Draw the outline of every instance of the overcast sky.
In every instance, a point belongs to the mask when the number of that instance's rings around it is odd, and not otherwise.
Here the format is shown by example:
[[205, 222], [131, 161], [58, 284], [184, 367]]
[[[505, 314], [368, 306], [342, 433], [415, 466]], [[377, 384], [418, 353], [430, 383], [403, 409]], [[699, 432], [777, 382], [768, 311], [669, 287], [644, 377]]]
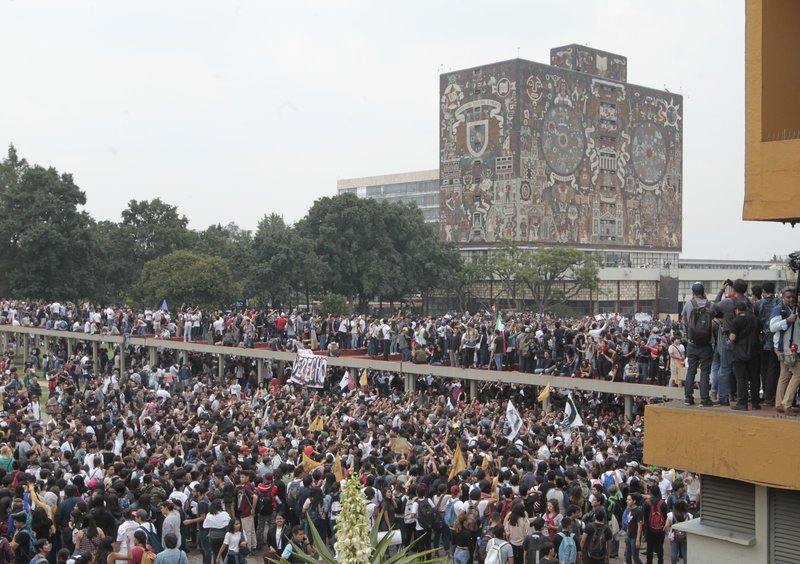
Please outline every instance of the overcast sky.
[[694, 258], [766, 258], [794, 250], [799, 231], [778, 225], [741, 221], [744, 175], [744, 0], [642, 1], [501, 2], [455, 1], [224, 1], [0, 0], [0, 52], [3, 56], [0, 96], [0, 144], [13, 143], [28, 161], [71, 172], [88, 197], [87, 209], [94, 218], [118, 221], [128, 200], [161, 197], [189, 218], [192, 229], [233, 221], [251, 230], [264, 214], [276, 212], [293, 222], [303, 216], [316, 198], [335, 194], [336, 179], [438, 168], [438, 77], [439, 73], [517, 57], [548, 63], [550, 47], [576, 42], [628, 56], [628, 82], [684, 94], [684, 256]]

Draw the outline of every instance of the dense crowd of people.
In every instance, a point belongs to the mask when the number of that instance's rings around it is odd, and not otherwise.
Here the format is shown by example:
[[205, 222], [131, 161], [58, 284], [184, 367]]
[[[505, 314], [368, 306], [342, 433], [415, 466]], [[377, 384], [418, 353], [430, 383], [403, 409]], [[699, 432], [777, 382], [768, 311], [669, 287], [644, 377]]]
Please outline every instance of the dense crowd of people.
[[4, 302], [0, 313], [0, 322], [91, 334], [131, 335], [205, 342], [227, 346], [251, 347], [262, 344], [276, 350], [315, 349], [336, 356], [349, 349], [362, 349], [365, 355], [387, 359], [396, 354], [401, 360], [424, 364], [505, 370], [661, 384], [676, 383], [676, 370], [681, 364], [682, 344], [674, 341], [681, 336], [678, 325], [668, 316], [663, 320], [654, 320], [645, 314], [642, 321], [616, 316], [605, 316], [563, 319], [541, 314], [507, 313], [500, 317], [492, 311], [438, 316], [424, 316], [399, 313], [391, 316], [341, 315], [322, 316], [305, 312], [285, 312], [245, 308], [212, 311], [182, 306], [175, 312], [159, 309], [136, 311], [130, 308], [100, 307], [59, 303], [35, 304]]
[[[562, 412], [566, 399], [556, 390], [545, 412], [534, 388], [487, 382], [470, 401], [456, 379], [419, 378], [419, 393], [406, 393], [397, 374], [374, 372], [366, 385], [339, 387], [341, 373], [333, 367], [323, 390], [294, 385], [270, 362], [261, 382], [248, 358], [228, 357], [220, 379], [217, 354], [178, 356], [165, 344], [153, 366], [145, 349], [128, 344], [123, 368], [118, 349], [101, 347], [97, 360], [80, 343], [69, 356], [65, 340], [41, 341], [33, 337], [29, 357], [18, 361], [10, 350], [0, 365], [3, 412], [0, 416], [0, 563], [132, 561], [137, 564], [188, 562], [186, 554], [197, 550], [205, 564], [236, 564], [262, 557], [299, 561], [296, 550], [311, 552], [312, 528], [333, 547], [343, 478], [352, 473], [362, 479], [365, 510], [380, 531], [395, 531], [402, 543], [448, 555], [455, 562], [606, 562], [619, 555], [627, 562], [662, 560], [666, 544], [674, 561], [687, 558], [686, 534], [672, 525], [691, 519], [701, 502], [699, 479], [689, 473], [646, 467], [642, 461], [643, 419], [625, 420], [621, 397], [598, 393], [572, 396], [583, 418], [574, 428]], [[759, 300], [748, 299], [737, 280], [732, 295], [710, 302], [699, 284], [678, 322], [623, 319], [554, 319], [544, 315], [479, 313], [440, 317], [328, 317], [249, 310], [206, 312], [184, 307], [180, 313], [4, 301], [0, 313], [6, 323], [102, 334], [147, 334], [247, 347], [260, 341], [278, 349], [321, 348], [335, 354], [346, 348], [366, 346], [369, 354], [414, 356], [421, 349], [443, 363], [659, 383], [676, 382], [677, 360], [688, 362], [687, 404], [693, 392], [692, 370], [700, 369], [701, 401], [716, 357], [718, 402], [725, 399], [725, 342], [736, 351], [753, 327], [738, 318], [761, 319], [774, 290], [766, 286]], [[789, 413], [796, 390], [796, 367], [785, 359], [800, 336], [790, 289], [767, 315], [780, 377], [773, 395]], [[523, 427], [509, 435], [506, 414], [509, 400], [518, 410]], [[39, 374], [44, 374], [49, 396], [41, 412]], [[762, 403], [769, 400], [769, 386], [754, 390]], [[764, 347], [764, 323], [758, 324], [758, 343]], [[702, 336], [707, 308], [710, 335]], [[733, 352], [737, 377], [741, 355]]]

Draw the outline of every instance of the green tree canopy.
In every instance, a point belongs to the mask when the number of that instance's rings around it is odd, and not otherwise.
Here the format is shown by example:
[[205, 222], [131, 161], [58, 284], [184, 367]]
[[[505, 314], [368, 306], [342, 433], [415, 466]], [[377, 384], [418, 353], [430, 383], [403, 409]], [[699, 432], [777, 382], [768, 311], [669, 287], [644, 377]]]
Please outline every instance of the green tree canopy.
[[324, 289], [357, 299], [359, 311], [364, 311], [369, 300], [375, 297], [388, 301], [432, 289], [442, 277], [441, 271], [459, 263], [453, 250], [442, 245], [434, 229], [425, 223], [421, 213], [417, 207], [403, 204], [380, 202], [370, 199], [361, 199], [352, 194], [342, 194], [317, 200], [304, 219], [297, 223], [297, 231], [313, 244], [314, 254], [323, 258], [327, 268], [323, 278]]
[[0, 220], [0, 289], [7, 295], [42, 298], [77, 299], [92, 294], [92, 276], [86, 271], [90, 245], [89, 225], [91, 220], [87, 213], [77, 208], [87, 203], [85, 195], [74, 182], [71, 174], [59, 174], [57, 170], [29, 164], [18, 156], [12, 145], [0, 166], [0, 206], [3, 210]]
[[539, 311], [548, 311], [555, 305], [561, 304], [573, 298], [584, 289], [598, 290], [599, 282], [599, 268], [600, 260], [598, 255], [572, 248], [558, 247], [546, 247], [524, 254], [517, 276], [518, 280], [527, 286], [533, 295]]
[[130, 200], [126, 209], [122, 211], [122, 225], [124, 236], [128, 239], [131, 246], [129, 250], [133, 257], [143, 263], [170, 252], [186, 248], [190, 240], [190, 234], [187, 228], [188, 220], [185, 216], [179, 214], [176, 206], [170, 205], [158, 198], [148, 201]]
[[229, 303], [241, 295], [241, 287], [234, 279], [226, 261], [218, 257], [186, 251], [176, 251], [147, 262], [144, 266], [136, 286], [143, 304], [157, 306], [165, 299], [170, 303], [183, 303], [204, 306], [212, 306], [224, 303]]

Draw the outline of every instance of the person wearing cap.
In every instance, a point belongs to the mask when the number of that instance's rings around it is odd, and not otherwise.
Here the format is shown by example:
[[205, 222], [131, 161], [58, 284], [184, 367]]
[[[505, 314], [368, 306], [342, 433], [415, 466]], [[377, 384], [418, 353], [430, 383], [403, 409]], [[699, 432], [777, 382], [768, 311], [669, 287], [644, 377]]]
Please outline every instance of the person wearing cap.
[[[697, 343], [689, 339], [686, 352], [687, 370], [684, 385], [684, 404], [688, 406], [694, 405], [694, 387], [698, 366], [700, 370], [700, 405], [708, 407], [713, 405], [709, 395], [709, 390], [711, 367], [714, 353], [711, 341], [704, 343]], [[711, 306], [705, 294], [704, 284], [696, 281], [692, 286], [692, 299], [685, 302], [681, 317], [683, 326], [687, 328], [687, 333], [693, 309]]]

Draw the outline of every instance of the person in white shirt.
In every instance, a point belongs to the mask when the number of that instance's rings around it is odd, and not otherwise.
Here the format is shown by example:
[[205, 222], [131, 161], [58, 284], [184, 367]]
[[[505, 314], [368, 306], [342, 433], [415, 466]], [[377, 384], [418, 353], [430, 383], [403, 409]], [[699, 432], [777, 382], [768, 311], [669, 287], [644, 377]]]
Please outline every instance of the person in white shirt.
[[670, 358], [670, 368], [671, 376], [669, 386], [671, 387], [680, 385], [679, 378], [679, 369], [684, 367], [686, 356], [685, 348], [681, 341], [680, 337], [674, 336], [671, 344], [668, 349], [668, 353]]
[[[124, 513], [124, 521], [119, 525], [116, 539], [114, 547], [114, 552], [124, 554], [128, 554], [134, 546], [133, 534], [139, 528], [139, 524], [134, 519], [132, 509], [127, 509]], [[127, 564], [128, 560], [117, 560], [116, 562], [120, 564]]]

